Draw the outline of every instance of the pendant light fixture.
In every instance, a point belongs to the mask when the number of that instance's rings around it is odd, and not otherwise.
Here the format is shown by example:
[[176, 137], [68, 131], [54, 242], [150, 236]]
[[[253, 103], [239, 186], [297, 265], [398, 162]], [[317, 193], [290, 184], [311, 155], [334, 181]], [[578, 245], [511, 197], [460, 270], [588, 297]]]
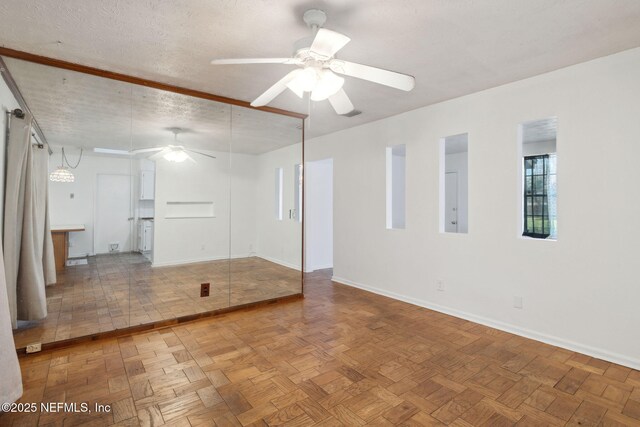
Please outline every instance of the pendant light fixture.
[[[68, 167], [65, 167], [65, 163], [69, 166], [71, 166], [66, 158], [64, 148], [62, 148], [61, 161], [61, 165], [54, 171], [50, 173], [49, 178], [50, 182], [55, 182], [70, 183], [75, 181], [75, 177]], [[73, 169], [77, 168], [79, 164], [82, 157], [82, 149], [80, 150], [80, 156], [76, 165], [72, 167]]]
[[50, 173], [49, 177], [50, 181], [55, 182], [74, 182], [75, 178], [73, 174], [65, 167], [61, 165], [61, 166], [51, 173]]

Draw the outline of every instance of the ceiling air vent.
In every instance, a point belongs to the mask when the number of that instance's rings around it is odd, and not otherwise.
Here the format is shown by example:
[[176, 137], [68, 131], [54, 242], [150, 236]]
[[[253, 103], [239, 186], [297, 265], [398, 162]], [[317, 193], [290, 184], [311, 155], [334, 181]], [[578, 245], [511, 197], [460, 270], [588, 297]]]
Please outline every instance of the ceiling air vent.
[[344, 117], [353, 117], [361, 114], [362, 112], [360, 110], [356, 110], [354, 109], [348, 113], [341, 115]]

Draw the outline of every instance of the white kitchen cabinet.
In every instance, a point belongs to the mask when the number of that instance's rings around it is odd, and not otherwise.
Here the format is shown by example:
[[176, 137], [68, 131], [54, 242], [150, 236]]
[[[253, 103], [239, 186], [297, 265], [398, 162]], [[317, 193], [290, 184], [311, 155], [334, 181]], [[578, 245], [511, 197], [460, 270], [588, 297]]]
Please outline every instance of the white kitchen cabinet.
[[143, 170], [140, 174], [140, 200], [154, 200], [155, 186], [155, 172], [151, 171]]
[[153, 220], [141, 220], [138, 224], [138, 248], [139, 252], [147, 252], [152, 250], [153, 246]]

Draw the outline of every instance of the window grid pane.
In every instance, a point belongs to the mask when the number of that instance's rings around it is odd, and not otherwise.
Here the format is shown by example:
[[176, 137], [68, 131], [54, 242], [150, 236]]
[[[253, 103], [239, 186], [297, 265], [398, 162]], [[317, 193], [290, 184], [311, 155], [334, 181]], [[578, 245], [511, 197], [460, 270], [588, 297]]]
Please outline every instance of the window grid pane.
[[[550, 183], [548, 179], [549, 167], [549, 155], [539, 155], [537, 156], [528, 156], [524, 158], [525, 175], [524, 190], [524, 236], [539, 238], [547, 238], [550, 234], [549, 206], [547, 190]], [[555, 175], [554, 180], [553, 184], [555, 184]]]

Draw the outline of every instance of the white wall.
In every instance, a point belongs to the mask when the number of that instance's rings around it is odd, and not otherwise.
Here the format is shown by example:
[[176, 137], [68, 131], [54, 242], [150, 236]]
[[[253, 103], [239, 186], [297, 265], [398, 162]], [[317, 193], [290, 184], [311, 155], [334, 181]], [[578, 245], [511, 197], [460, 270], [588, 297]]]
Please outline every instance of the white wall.
[[[256, 246], [256, 190], [257, 158], [251, 155], [233, 154], [229, 159], [229, 153], [221, 152], [212, 152], [216, 159], [196, 156], [197, 163], [188, 162], [174, 163], [159, 159], [156, 163], [156, 177], [153, 266], [174, 265], [220, 259], [246, 257], [252, 255]], [[214, 218], [167, 218], [167, 202], [214, 202]]]
[[[632, 226], [640, 215], [640, 198], [636, 197], [635, 183], [639, 183], [640, 131], [640, 49], [635, 49], [427, 107], [307, 141], [306, 160], [334, 158], [334, 273], [336, 280], [630, 366], [640, 368], [640, 318], [637, 264], [640, 229]], [[556, 242], [520, 238], [520, 162], [517, 136], [519, 123], [552, 116], [558, 116], [557, 152], [560, 160], [558, 213], [562, 233]], [[469, 132], [469, 234], [445, 234], [439, 232], [439, 138]], [[407, 143], [407, 230], [385, 230], [385, 146]], [[524, 309], [513, 309], [514, 296], [523, 297]], [[436, 291], [435, 280], [443, 280], [445, 292]], [[585, 201], [596, 201], [590, 204], [585, 215]]]
[[[215, 153], [217, 160], [199, 156], [197, 164], [188, 161], [177, 163], [159, 159], [156, 163], [155, 208], [153, 260], [153, 266], [160, 266], [229, 258], [229, 162], [228, 153]], [[214, 202], [214, 218], [167, 218], [167, 202]]]
[[231, 214], [230, 233], [231, 239], [230, 252], [233, 259], [255, 255], [257, 243], [257, 212], [256, 208], [257, 198], [257, 182], [259, 158], [253, 155], [232, 154], [231, 161]]
[[460, 233], [468, 233], [468, 158], [467, 153], [456, 153], [445, 155], [445, 173], [456, 172], [457, 174], [457, 209], [458, 215], [457, 219], [458, 231]]
[[[257, 204], [257, 256], [293, 268], [301, 269], [302, 228], [301, 223], [289, 215], [290, 210], [296, 209], [294, 198], [294, 175], [295, 165], [301, 163], [301, 144], [299, 143], [260, 155], [258, 161]], [[283, 220], [277, 220], [275, 214], [275, 186], [274, 175], [277, 167], [283, 168], [284, 184], [284, 211]]]
[[[94, 155], [89, 151], [85, 151], [78, 167], [71, 170], [76, 180], [72, 183], [49, 182], [50, 219], [52, 226], [84, 224], [86, 230], [82, 232], [74, 232], [69, 234], [69, 257], [80, 257], [88, 255], [94, 255], [94, 232], [95, 206], [98, 174], [131, 175], [131, 163], [128, 158], [99, 156]], [[54, 152], [49, 159], [49, 173], [61, 165], [61, 155], [60, 148], [53, 147]], [[70, 162], [74, 165], [78, 158], [79, 150], [72, 148], [66, 148], [65, 151]]]
[[333, 159], [325, 159], [311, 162], [306, 162], [305, 167], [305, 225], [305, 271], [311, 271], [333, 267]]
[[5, 171], [6, 130], [8, 118], [6, 112], [11, 111], [16, 108], [19, 108], [19, 104], [2, 78], [0, 78], [0, 160], [0, 240], [2, 239], [4, 216], [4, 209]]

